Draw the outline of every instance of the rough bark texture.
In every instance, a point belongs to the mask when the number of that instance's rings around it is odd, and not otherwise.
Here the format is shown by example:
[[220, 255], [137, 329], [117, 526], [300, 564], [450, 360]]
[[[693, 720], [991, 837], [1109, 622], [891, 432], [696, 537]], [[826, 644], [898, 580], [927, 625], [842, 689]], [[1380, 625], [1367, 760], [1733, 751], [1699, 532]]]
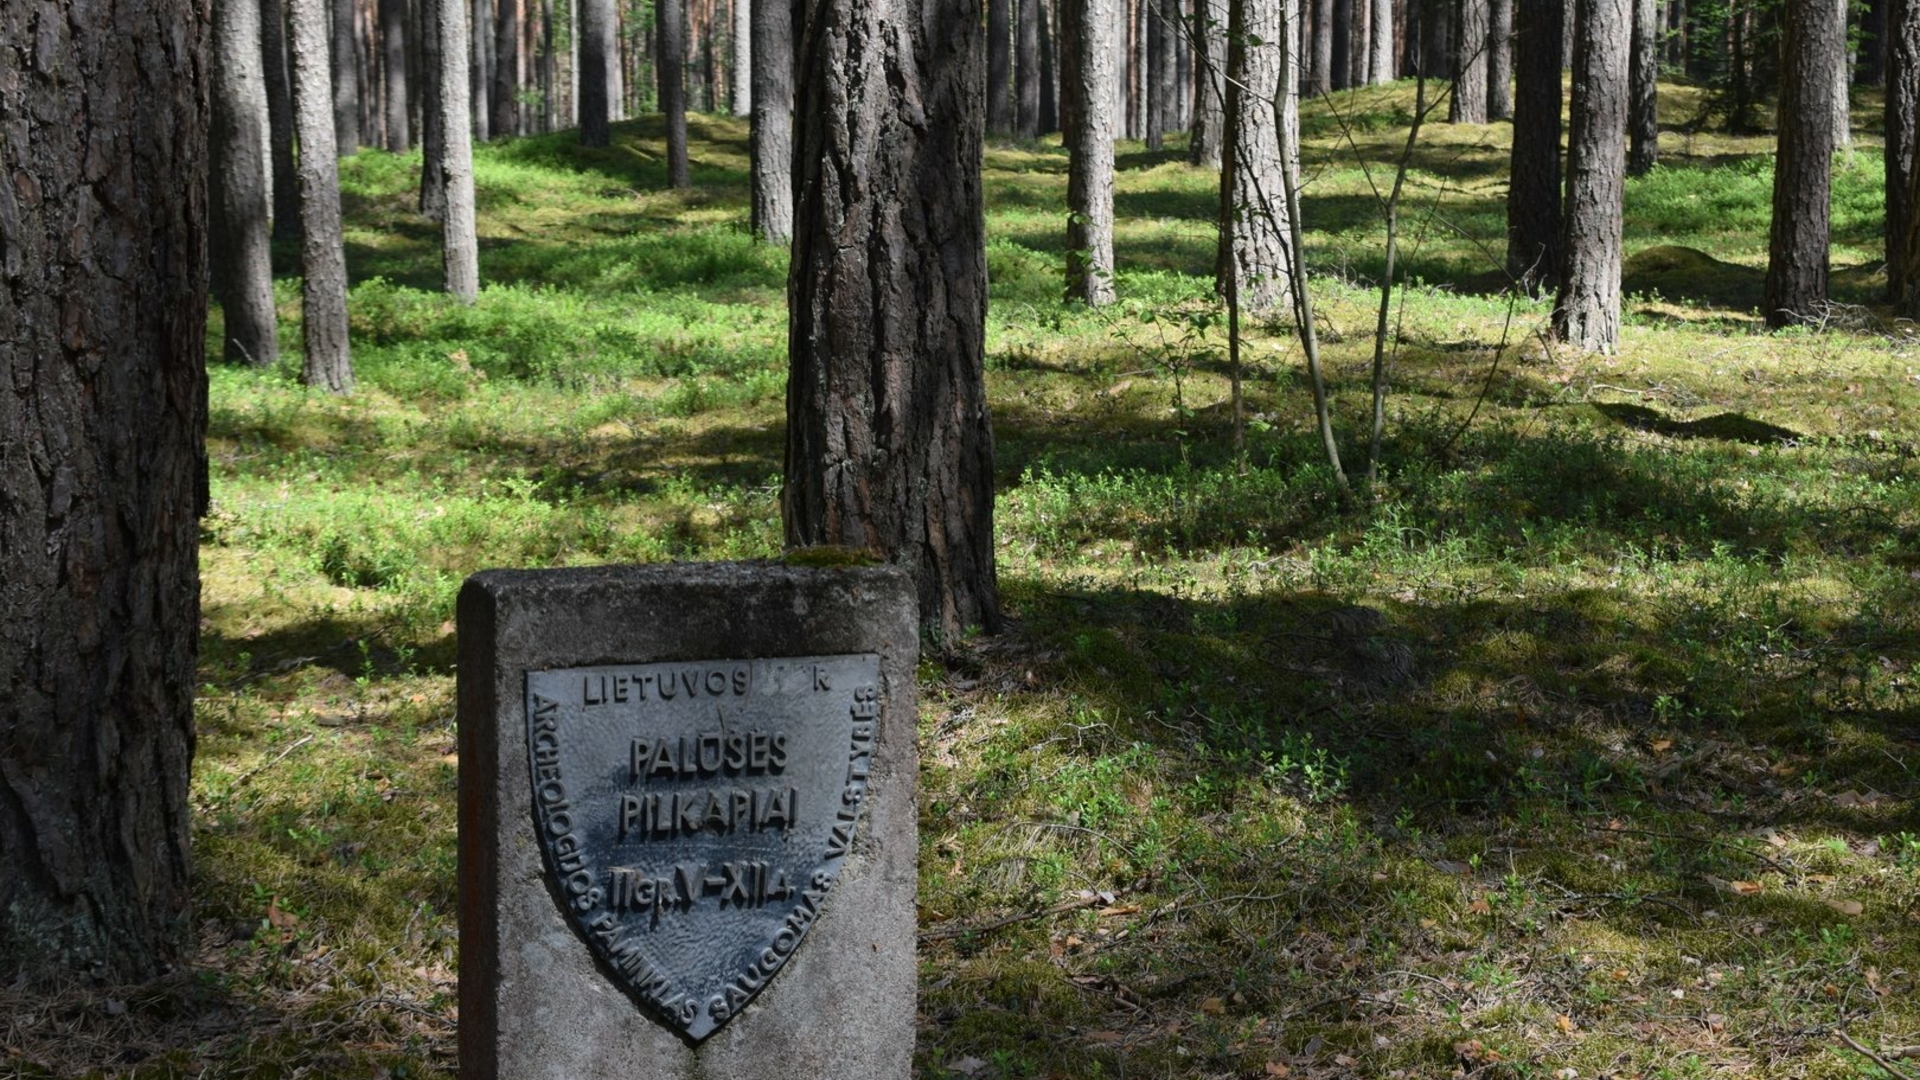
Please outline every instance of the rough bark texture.
[[[407, 76], [408, 0], [379, 0], [379, 7], [384, 95], [384, 149], [399, 152], [412, 148], [413, 142], [411, 127], [411, 109]], [[302, 147], [309, 144], [302, 138]]]
[[1844, 33], [1835, 0], [1788, 0], [1785, 12], [1772, 223], [1763, 308], [1770, 327], [1817, 321], [1825, 317], [1829, 242], [1834, 66], [1841, 63]]
[[1041, 82], [1040, 37], [1041, 12], [1038, 0], [1018, 0], [1016, 27], [1015, 69], [1016, 132], [1021, 138], [1034, 139], [1040, 135]]
[[479, 283], [470, 107], [467, 0], [435, 0], [439, 71], [433, 82], [438, 98], [438, 146], [444, 190], [442, 225], [443, 284], [447, 293], [470, 302], [477, 297]]
[[[334, 109], [336, 149], [343, 156], [355, 153], [361, 142], [359, 83], [354, 40], [354, 0], [331, 0], [329, 5], [331, 38], [330, 63]], [[277, 10], [279, 6], [278, 0], [269, 0]]]
[[1847, 150], [1852, 148], [1850, 88], [1852, 84], [1852, 52], [1847, 46], [1847, 29], [1852, 0], [1831, 0], [1836, 6], [1840, 44], [1840, 53], [1831, 67], [1832, 139], [1836, 150]]
[[1616, 348], [1619, 331], [1628, 63], [1632, 21], [1629, 0], [1575, 0], [1576, 28], [1567, 166], [1568, 178], [1561, 286], [1553, 315], [1553, 330], [1559, 339], [1586, 351], [1610, 353]]
[[497, 0], [492, 53], [492, 72], [490, 129], [494, 136], [521, 135], [519, 103], [520, 77], [521, 0]]
[[954, 638], [968, 627], [999, 628], [992, 528], [992, 440], [984, 384], [984, 327], [987, 298], [982, 162], [985, 42], [977, 0], [802, 0], [796, 111], [800, 141], [796, 236], [790, 280], [790, 362], [784, 515], [787, 541], [796, 546], [827, 544], [875, 549], [916, 577], [922, 624]]
[[224, 321], [222, 357], [228, 361], [270, 367], [277, 359], [276, 319], [272, 283], [266, 99], [259, 35], [261, 10], [257, 0], [217, 0], [213, 5], [213, 68], [210, 193], [212, 284], [222, 306]]
[[1629, 144], [1627, 172], [1629, 176], [1640, 176], [1650, 172], [1657, 160], [1658, 146], [1657, 95], [1659, 22], [1658, 0], [1632, 0], [1633, 8], [1629, 71]]
[[1373, 7], [1369, 33], [1370, 45], [1369, 82], [1373, 85], [1381, 85], [1393, 81], [1396, 75], [1394, 60], [1394, 0], [1371, 0]]
[[1221, 149], [1225, 134], [1224, 87], [1228, 19], [1227, 0], [1194, 0], [1192, 35], [1203, 46], [1195, 51], [1195, 106], [1189, 144], [1189, 162], [1197, 166], [1220, 168], [1222, 160]]
[[198, 516], [205, 504], [208, 55], [205, 11], [195, 0], [69, 0], [59, 5], [0, 5], [0, 223], [0, 562], [0, 979], [148, 978], [167, 968], [190, 942], [188, 774], [194, 743], [192, 699], [198, 632]]
[[1002, 135], [1010, 134], [1015, 126], [1012, 92], [1012, 12], [1009, 0], [987, 0], [987, 49], [986, 122], [989, 133]]
[[1508, 239], [1506, 261], [1509, 274], [1529, 295], [1558, 284], [1562, 233], [1560, 149], [1562, 85], [1561, 81], [1564, 8], [1558, 3], [1524, 3], [1520, 5], [1514, 45], [1518, 83], [1513, 122], [1509, 191], [1507, 201]]
[[1917, 117], [1920, 113], [1920, 0], [1889, 0], [1887, 7], [1888, 46], [1886, 74], [1885, 159], [1886, 252], [1890, 297], [1903, 317], [1920, 318], [1920, 245], [1913, 240], [1915, 194]]
[[1490, 120], [1507, 120], [1513, 118], [1513, 66], [1514, 0], [1490, 0], [1487, 75], [1487, 115]]
[[581, 144], [590, 147], [605, 147], [609, 145], [612, 102], [610, 75], [619, 65], [615, 37], [617, 28], [615, 0], [573, 0], [578, 6], [580, 17], [579, 62], [580, 66], [579, 115], [579, 135]]
[[338, 393], [352, 390], [346, 299], [347, 280], [331, 110], [330, 77], [327, 59], [328, 20], [325, 0], [291, 0], [294, 117], [302, 150], [298, 168], [302, 212], [303, 338], [305, 353], [302, 382]]
[[[731, 36], [732, 52], [730, 73], [731, 81], [730, 101], [732, 116], [748, 118], [751, 114], [752, 90], [752, 9], [756, 0], [732, 0], [732, 31]], [[779, 0], [759, 0], [759, 2], [779, 2]]]
[[291, 92], [289, 84], [285, 35], [285, 10], [281, 0], [261, 0], [260, 23], [260, 43], [268, 106], [268, 130], [272, 195], [273, 236], [288, 240], [299, 235], [299, 205], [295, 166]]
[[1449, 105], [1449, 121], [1456, 123], [1485, 123], [1488, 119], [1487, 96], [1488, 73], [1487, 46], [1489, 35], [1488, 0], [1458, 0], [1457, 9], [1453, 92]]
[[778, 0], [760, 0], [753, 9], [753, 112], [751, 128], [752, 226], [755, 235], [768, 243], [786, 243], [793, 236], [793, 43], [790, 5]]
[[686, 26], [686, 0], [656, 0], [656, 32], [658, 36], [658, 59], [659, 101], [666, 120], [669, 181], [672, 188], [684, 189], [691, 186], [687, 139], [685, 72]]
[[1309, 6], [1311, 21], [1306, 39], [1304, 76], [1300, 84], [1301, 92], [1311, 97], [1321, 95], [1331, 89], [1331, 79], [1333, 44], [1333, 12], [1334, 0], [1294, 0]]
[[419, 92], [422, 164], [418, 204], [421, 214], [434, 222], [442, 221], [446, 208], [447, 188], [440, 118], [442, 109], [440, 79], [442, 74], [441, 39], [439, 32], [439, 0], [418, 0], [416, 7], [417, 19], [414, 28], [420, 47], [422, 85]]
[[1297, 147], [1298, 64], [1292, 63], [1283, 42], [1295, 40], [1300, 0], [1230, 0], [1225, 112], [1227, 117], [1221, 178], [1220, 243], [1216, 263], [1216, 282], [1222, 294], [1235, 290], [1242, 311], [1259, 314], [1284, 308], [1291, 300], [1287, 253], [1288, 215], [1281, 157], [1282, 147]]
[[1098, 307], [1115, 299], [1113, 278], [1115, 95], [1118, 73], [1116, 44], [1112, 30], [1124, 11], [1118, 0], [1063, 0], [1063, 36], [1073, 56], [1064, 82], [1071, 105], [1066, 117], [1066, 145], [1069, 152], [1066, 295]]

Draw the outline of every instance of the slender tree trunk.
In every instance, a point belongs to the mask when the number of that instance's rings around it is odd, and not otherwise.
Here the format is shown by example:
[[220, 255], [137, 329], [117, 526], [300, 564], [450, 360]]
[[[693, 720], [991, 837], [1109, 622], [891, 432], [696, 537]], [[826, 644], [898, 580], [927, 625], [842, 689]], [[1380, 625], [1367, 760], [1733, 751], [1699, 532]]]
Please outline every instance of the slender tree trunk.
[[1372, 0], [1373, 8], [1370, 24], [1370, 47], [1369, 80], [1372, 85], [1383, 85], [1394, 80], [1397, 74], [1395, 69], [1394, 12], [1393, 0]]
[[1834, 0], [1788, 0], [1785, 13], [1772, 224], [1763, 309], [1770, 327], [1819, 322], [1826, 314], [1831, 177], [1833, 67], [1842, 61], [1844, 31]]
[[[330, 9], [332, 86], [334, 97], [334, 118], [337, 149], [345, 157], [356, 152], [362, 140], [360, 122], [361, 108], [354, 42], [354, 15], [353, 0], [331, 0]], [[277, 0], [269, 0], [277, 8]]]
[[205, 507], [208, 56], [206, 8], [188, 0], [70, 0], [62, 5], [0, 4], [0, 174], [0, 256], [7, 282], [0, 310], [0, 369], [8, 370], [8, 392], [0, 393], [0, 750], [0, 971], [25, 985], [86, 976], [141, 981], [168, 969], [191, 945], [188, 776], [195, 741], [192, 699], [199, 628], [198, 517]]
[[326, 0], [292, 0], [292, 76], [296, 128], [302, 150], [298, 165], [302, 209], [303, 335], [305, 354], [302, 382], [342, 394], [352, 390], [346, 299], [347, 283], [336, 157], [333, 142]]
[[1568, 187], [1563, 255], [1565, 263], [1552, 324], [1557, 338], [1588, 352], [1613, 353], [1619, 337], [1625, 149], [1624, 142], [1628, 100], [1628, 56], [1633, 22], [1628, 0], [1576, 0], [1577, 23], [1568, 150]]
[[580, 8], [580, 61], [581, 67], [579, 136], [581, 144], [588, 147], [607, 147], [610, 143], [610, 123], [613, 98], [611, 77], [618, 64], [616, 44], [617, 16], [615, 0], [573, 0]]
[[[439, 81], [444, 70], [439, 29], [439, 7], [443, 0], [417, 0], [418, 21], [416, 31], [420, 46], [422, 84], [417, 95], [421, 106], [420, 140], [422, 151], [422, 163], [419, 208], [422, 215], [433, 221], [443, 221], [446, 210], [447, 183], [440, 117], [442, 107]], [[467, 89], [463, 82], [461, 91], [464, 96]]]
[[1455, 31], [1454, 6], [1460, 0], [1422, 0], [1420, 5], [1423, 17], [1422, 26], [1424, 37], [1422, 70], [1430, 77], [1438, 79], [1451, 79], [1454, 74], [1455, 50]]
[[1012, 12], [1009, 0], [987, 0], [987, 30], [986, 123], [988, 132], [997, 135], [1011, 134], [1014, 129], [1014, 115], [1012, 91], [1013, 49], [1012, 40]]
[[[751, 9], [755, 0], [729, 0], [732, 17], [732, 53], [730, 70], [732, 79], [730, 101], [732, 114], [737, 117], [749, 117], [751, 113], [752, 65], [751, 51], [752, 37]], [[761, 2], [777, 2], [777, 0], [761, 0]]]
[[276, 316], [272, 283], [266, 92], [260, 43], [261, 7], [257, 0], [217, 0], [212, 6], [213, 21], [210, 204], [213, 288], [222, 305], [224, 324], [222, 353], [224, 360], [270, 367], [277, 359]]
[[786, 243], [793, 236], [793, 126], [792, 103], [794, 92], [793, 36], [790, 5], [776, 0], [761, 0], [753, 5], [753, 110], [751, 136], [752, 226], [755, 235], [768, 243]]
[[1897, 4], [1899, 0], [1867, 0], [1862, 11], [1860, 39], [1855, 70], [1855, 84], [1862, 86], [1877, 87], [1886, 84], [1889, 54], [1889, 8]]
[[1656, 0], [1633, 0], [1633, 17], [1629, 72], [1629, 145], [1627, 171], [1628, 176], [1642, 176], [1651, 171], [1658, 158], [1657, 93], [1659, 20]]
[[1331, 0], [1329, 83], [1331, 89], [1345, 89], [1354, 84], [1351, 78], [1351, 46], [1354, 0]]
[[1125, 10], [1116, 0], [1064, 0], [1060, 8], [1063, 18], [1062, 35], [1073, 59], [1066, 80], [1070, 106], [1066, 118], [1066, 144], [1069, 154], [1066, 296], [1098, 307], [1114, 300], [1113, 214], [1115, 118], [1114, 82], [1118, 75], [1113, 26]]
[[690, 168], [688, 156], [685, 80], [685, 0], [656, 0], [656, 31], [658, 35], [658, 71], [660, 103], [666, 119], [670, 187], [678, 189], [690, 188]]
[[493, 0], [473, 0], [470, 28], [472, 39], [470, 53], [471, 112], [474, 140], [485, 142], [491, 136], [492, 47], [494, 15]]
[[1062, 90], [1061, 62], [1062, 48], [1059, 44], [1060, 0], [1039, 0], [1041, 41], [1040, 48], [1040, 127], [1042, 135], [1062, 130]]
[[1175, 34], [1166, 32], [1169, 24], [1177, 28], [1181, 22], [1177, 0], [1143, 0], [1148, 11], [1147, 26], [1147, 65], [1149, 92], [1146, 96], [1146, 145], [1151, 151], [1163, 148], [1165, 134], [1171, 129], [1177, 102], [1177, 60], [1175, 46]]
[[1513, 13], [1514, 0], [1489, 0], [1489, 17], [1487, 113], [1490, 120], [1511, 120], [1514, 111], [1512, 41], [1514, 32]]
[[439, 100], [435, 113], [438, 126], [439, 173], [444, 183], [442, 234], [443, 285], [446, 292], [469, 303], [477, 297], [479, 282], [470, 107], [468, 0], [433, 0], [438, 47], [435, 51], [440, 67], [431, 82]]
[[1518, 90], [1515, 103], [1507, 209], [1508, 228], [1507, 271], [1511, 278], [1529, 295], [1554, 286], [1559, 282], [1562, 234], [1560, 149], [1562, 85], [1561, 81], [1564, 8], [1558, 3], [1523, 2], [1519, 5], [1515, 41]]
[[1040, 61], [1040, 0], [1018, 0], [1016, 24], [1015, 71], [1016, 133], [1023, 139], [1037, 139], [1040, 133], [1041, 66]]
[[1487, 123], [1488, 58], [1489, 22], [1488, 0], [1458, 0], [1454, 68], [1454, 85], [1449, 107], [1449, 121], [1456, 123]]
[[1193, 165], [1216, 169], [1221, 167], [1226, 120], [1224, 102], [1228, 21], [1227, 0], [1195, 0], [1193, 36], [1200, 45], [1195, 54], [1195, 109], [1189, 144], [1189, 161]]
[[[802, 0], [797, 108], [800, 146], [796, 236], [791, 274], [788, 436], [783, 507], [787, 541], [794, 546], [829, 544], [876, 550], [915, 575], [923, 624], [953, 642], [969, 627], [999, 628], [992, 528], [993, 445], [984, 385], [984, 332], [987, 292], [981, 174], [985, 51], [978, 0]], [[875, 70], [896, 73], [894, 80], [869, 77]]]
[[1311, 4], [1310, 48], [1306, 50], [1307, 66], [1301, 91], [1311, 98], [1330, 91], [1333, 49], [1333, 14], [1334, 0], [1295, 0]]
[[1281, 147], [1297, 147], [1295, 110], [1298, 65], [1287, 55], [1284, 43], [1295, 39], [1301, 0], [1230, 0], [1225, 111], [1227, 116], [1221, 185], [1220, 242], [1216, 263], [1216, 278], [1221, 294], [1235, 296], [1240, 309], [1257, 315], [1287, 308], [1292, 298], [1287, 248], [1289, 224]]
[[292, 109], [286, 62], [284, 10], [279, 0], [261, 0], [259, 21], [262, 67], [266, 91], [269, 160], [268, 181], [271, 186], [273, 237], [291, 240], [299, 235], [299, 199], [295, 178]]
[[492, 54], [493, 79], [490, 104], [491, 108], [490, 129], [495, 137], [521, 134], [518, 99], [519, 80], [520, 0], [496, 0], [496, 13]]
[[555, 52], [556, 36], [553, 0], [541, 0], [541, 39], [539, 73], [540, 107], [540, 130], [544, 133], [552, 133], [556, 128], [557, 106], [557, 60]]
[[1851, 120], [1852, 52], [1847, 46], [1849, 9], [1853, 0], [1830, 0], [1836, 5], [1840, 46], [1840, 55], [1832, 66], [1833, 85], [1831, 95], [1833, 113], [1832, 126], [1833, 147], [1837, 150], [1850, 150], [1852, 146]]
[[1887, 43], [1885, 121], [1885, 194], [1886, 250], [1889, 297], [1903, 317], [1920, 319], [1920, 243], [1914, 225], [1920, 215], [1914, 212], [1920, 189], [1916, 184], [1916, 143], [1920, 141], [1920, 32], [1920, 0], [1888, 0], [1886, 20], [1889, 33]]
[[408, 0], [380, 0], [381, 37], [383, 58], [385, 114], [384, 149], [399, 152], [411, 148], [410, 110], [407, 79]]

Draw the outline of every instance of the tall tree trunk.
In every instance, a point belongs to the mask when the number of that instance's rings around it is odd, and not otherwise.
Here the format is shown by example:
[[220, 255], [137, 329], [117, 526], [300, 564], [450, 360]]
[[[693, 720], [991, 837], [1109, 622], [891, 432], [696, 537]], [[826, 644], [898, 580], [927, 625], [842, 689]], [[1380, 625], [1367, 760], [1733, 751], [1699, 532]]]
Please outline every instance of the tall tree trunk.
[[656, 31], [658, 35], [658, 64], [659, 95], [667, 126], [667, 144], [670, 186], [677, 189], [690, 188], [690, 166], [688, 158], [685, 79], [685, 0], [656, 0]]
[[1585, 351], [1612, 353], [1617, 345], [1619, 330], [1628, 63], [1632, 18], [1628, 0], [1576, 0], [1576, 30], [1567, 168], [1568, 182], [1561, 287], [1552, 316], [1556, 337]]
[[260, 25], [261, 52], [267, 97], [270, 179], [272, 185], [273, 235], [281, 240], [299, 236], [299, 196], [295, 175], [294, 130], [291, 93], [288, 80], [284, 9], [280, 0], [261, 0]]
[[539, 73], [540, 111], [540, 130], [544, 133], [552, 133], [555, 129], [557, 112], [557, 61], [555, 53], [556, 37], [553, 0], [541, 0], [541, 39]]
[[292, 77], [296, 128], [301, 148], [298, 165], [302, 211], [303, 339], [305, 350], [302, 382], [345, 395], [352, 389], [346, 298], [347, 283], [336, 157], [333, 136], [326, 0], [290, 0], [292, 19]]
[[1862, 11], [1860, 39], [1855, 69], [1855, 84], [1862, 86], [1877, 87], [1886, 84], [1889, 54], [1889, 8], [1897, 4], [1899, 0], [1867, 0]]
[[783, 512], [787, 541], [796, 546], [831, 544], [878, 550], [916, 577], [922, 623], [954, 642], [969, 626], [995, 630], [1000, 622], [992, 536], [993, 447], [984, 382], [984, 331], [987, 289], [981, 172], [985, 49], [977, 0], [802, 0], [797, 109], [800, 142], [797, 229], [791, 273], [789, 413]]
[[1508, 275], [1529, 295], [1559, 283], [1562, 235], [1560, 150], [1562, 83], [1563, 5], [1522, 1], [1518, 10], [1515, 43], [1518, 90], [1515, 103], [1507, 209], [1508, 239], [1506, 262]]
[[493, 0], [473, 0], [472, 17], [470, 28], [472, 40], [470, 54], [471, 111], [474, 139], [486, 142], [491, 136], [491, 94], [493, 78], [492, 48], [493, 44], [493, 26], [495, 18]]
[[[337, 150], [345, 157], [356, 152], [361, 142], [359, 85], [354, 42], [354, 0], [333, 0], [330, 4], [331, 55], [330, 66], [334, 99], [334, 119]], [[269, 0], [278, 9], [278, 0]]]
[[1351, 74], [1351, 44], [1353, 21], [1353, 8], [1356, 0], [1331, 0], [1329, 85], [1331, 89], [1345, 89], [1353, 85]]
[[1311, 98], [1330, 91], [1333, 48], [1333, 34], [1332, 29], [1334, 0], [1295, 0], [1311, 4], [1311, 16], [1309, 40], [1310, 45], [1306, 50], [1306, 72], [1300, 91]]
[[1844, 32], [1835, 0], [1788, 0], [1785, 14], [1772, 223], [1763, 309], [1770, 327], [1817, 322], [1826, 316], [1832, 146], [1834, 66], [1842, 62]]
[[1016, 131], [1022, 139], [1036, 139], [1040, 134], [1041, 64], [1040, 59], [1040, 29], [1041, 17], [1039, 0], [1018, 0], [1016, 27], [1015, 67]]
[[[408, 0], [380, 0], [381, 33], [384, 62], [385, 112], [385, 149], [398, 152], [410, 149], [413, 143], [410, 124], [411, 115], [407, 77]], [[309, 144], [302, 138], [302, 147]]]
[[1234, 295], [1240, 309], [1257, 315], [1286, 308], [1292, 297], [1287, 250], [1289, 223], [1281, 148], [1297, 146], [1297, 121], [1298, 69], [1284, 43], [1296, 40], [1301, 0], [1230, 0], [1225, 111], [1227, 117], [1221, 178], [1220, 237], [1215, 276], [1222, 295]]
[[1916, 243], [1916, 188], [1916, 143], [1920, 141], [1920, 36], [1920, 0], [1888, 0], [1886, 26], [1890, 29], [1887, 42], [1885, 120], [1885, 195], [1886, 251], [1889, 297], [1903, 317], [1920, 319], [1920, 243]]
[[1189, 161], [1193, 165], [1216, 169], [1221, 167], [1226, 122], [1224, 100], [1227, 45], [1228, 0], [1195, 0], [1192, 33], [1199, 46], [1195, 52], [1195, 106], [1189, 144]]
[[1449, 121], [1456, 123], [1486, 123], [1487, 118], [1489, 15], [1488, 0], [1457, 0], [1454, 75], [1454, 85], [1449, 107]]
[[441, 89], [438, 81], [443, 71], [443, 61], [440, 55], [439, 6], [442, 0], [416, 0], [418, 17], [416, 29], [421, 65], [418, 97], [421, 107], [420, 139], [422, 158], [419, 211], [430, 220], [442, 222], [446, 209], [447, 179], [444, 173], [445, 157], [440, 123]]
[[1833, 147], [1837, 150], [1850, 150], [1852, 146], [1850, 92], [1852, 83], [1851, 50], [1847, 47], [1849, 10], [1853, 0], [1830, 0], [1836, 5], [1840, 42], [1840, 55], [1831, 67], [1833, 84], [1831, 91]]
[[205, 507], [208, 55], [205, 7], [189, 0], [70, 0], [62, 5], [0, 4], [0, 173], [0, 256], [8, 283], [0, 309], [0, 360], [10, 386], [0, 399], [0, 733], [0, 972], [70, 985], [77, 974], [143, 981], [170, 967], [191, 944], [188, 775], [195, 740], [192, 702], [199, 623], [198, 515]]
[[272, 283], [266, 94], [260, 42], [261, 8], [257, 0], [217, 0], [212, 6], [213, 22], [210, 202], [212, 286], [222, 305], [224, 320], [222, 355], [224, 360], [270, 367], [277, 359], [276, 316]]
[[1513, 59], [1512, 52], [1514, 0], [1489, 0], [1489, 19], [1487, 113], [1490, 120], [1510, 120], [1513, 116]]
[[768, 243], [787, 243], [793, 235], [793, 128], [794, 62], [790, 4], [776, 0], [761, 0], [753, 5], [753, 111], [751, 132], [752, 228], [755, 235]]
[[1422, 70], [1431, 78], [1450, 79], [1454, 76], [1455, 48], [1455, 5], [1460, 0], [1422, 0], [1420, 5], [1422, 14], [1422, 31], [1424, 35]]
[[[731, 0], [732, 24], [731, 38], [732, 46], [731, 71], [732, 81], [730, 99], [732, 114], [737, 117], [751, 116], [752, 66], [751, 48], [752, 42], [751, 9], [755, 0]], [[761, 2], [777, 2], [777, 0], [761, 0]]]
[[1125, 10], [1119, 0], [1062, 0], [1062, 35], [1073, 56], [1065, 87], [1070, 98], [1065, 139], [1069, 157], [1066, 296], [1098, 307], [1115, 299], [1113, 276], [1115, 98], [1114, 87], [1118, 74], [1113, 27]]
[[439, 174], [444, 184], [442, 223], [443, 286], [446, 292], [469, 303], [477, 297], [479, 283], [470, 107], [468, 0], [433, 0], [438, 47], [434, 52], [440, 66], [431, 81], [439, 102], [434, 114], [438, 123], [436, 143], [440, 158]]
[[1383, 85], [1394, 80], [1397, 74], [1394, 62], [1395, 52], [1394, 29], [1394, 0], [1371, 0], [1373, 7], [1370, 23], [1370, 45], [1369, 80], [1371, 85]]
[[519, 121], [519, 56], [521, 0], [496, 0], [496, 13], [492, 54], [493, 77], [490, 105], [491, 109], [490, 130], [495, 137], [523, 134]]
[[615, 0], [574, 0], [580, 11], [580, 115], [579, 136], [581, 144], [588, 147], [607, 147], [610, 143], [610, 126], [613, 97], [611, 77], [619, 62], [616, 45], [617, 15]]
[[1628, 176], [1641, 176], [1650, 172], [1657, 160], [1658, 147], [1657, 96], [1659, 19], [1656, 0], [1632, 0], [1633, 6], [1629, 70], [1629, 145], [1627, 171]]
[[1042, 134], [1048, 134], [1062, 129], [1061, 54], [1060, 35], [1058, 31], [1060, 16], [1059, 0], [1038, 0], [1040, 19], [1040, 129]]
[[987, 36], [986, 121], [988, 133], [999, 135], [1011, 134], [1014, 129], [1014, 114], [1012, 92], [1013, 54], [1011, 32], [1012, 22], [1010, 0], [987, 0]]
[[1149, 149], [1158, 150], [1163, 147], [1165, 134], [1174, 127], [1178, 100], [1177, 76], [1176, 33], [1169, 32], [1169, 27], [1177, 28], [1181, 22], [1178, 0], [1145, 0], [1148, 12], [1147, 29], [1149, 89], [1146, 102], [1146, 144]]

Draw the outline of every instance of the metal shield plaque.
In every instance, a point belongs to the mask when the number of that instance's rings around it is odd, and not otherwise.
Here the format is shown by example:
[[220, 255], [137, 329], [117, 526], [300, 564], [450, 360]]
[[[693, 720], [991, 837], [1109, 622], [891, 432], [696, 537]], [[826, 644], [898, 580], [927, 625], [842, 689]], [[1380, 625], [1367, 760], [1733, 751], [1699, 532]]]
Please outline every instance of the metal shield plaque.
[[879, 716], [880, 656], [863, 654], [770, 659], [709, 660], [540, 671], [527, 674], [528, 748], [536, 829], [552, 889], [568, 920], [614, 979], [672, 1028], [697, 1042], [739, 1012], [787, 962], [817, 917], [850, 848], [866, 789]]

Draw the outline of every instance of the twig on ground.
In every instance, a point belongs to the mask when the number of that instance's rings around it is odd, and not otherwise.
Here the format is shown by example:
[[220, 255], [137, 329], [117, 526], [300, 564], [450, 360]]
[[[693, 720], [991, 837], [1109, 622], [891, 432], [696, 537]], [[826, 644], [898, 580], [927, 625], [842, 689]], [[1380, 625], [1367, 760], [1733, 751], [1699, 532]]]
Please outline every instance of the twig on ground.
[[1103, 901], [1097, 896], [1070, 901], [1031, 911], [984, 922], [955, 927], [938, 927], [921, 932], [917, 938], [921, 942], [950, 939], [977, 933], [984, 933], [1020, 923], [1044, 918], [1094, 906]]
[[1886, 1058], [1858, 1042], [1843, 1030], [1836, 1033], [1837, 1038], [1854, 1051], [1865, 1056], [1897, 1080], [1917, 1080], [1913, 1075], [1893, 1066]]

